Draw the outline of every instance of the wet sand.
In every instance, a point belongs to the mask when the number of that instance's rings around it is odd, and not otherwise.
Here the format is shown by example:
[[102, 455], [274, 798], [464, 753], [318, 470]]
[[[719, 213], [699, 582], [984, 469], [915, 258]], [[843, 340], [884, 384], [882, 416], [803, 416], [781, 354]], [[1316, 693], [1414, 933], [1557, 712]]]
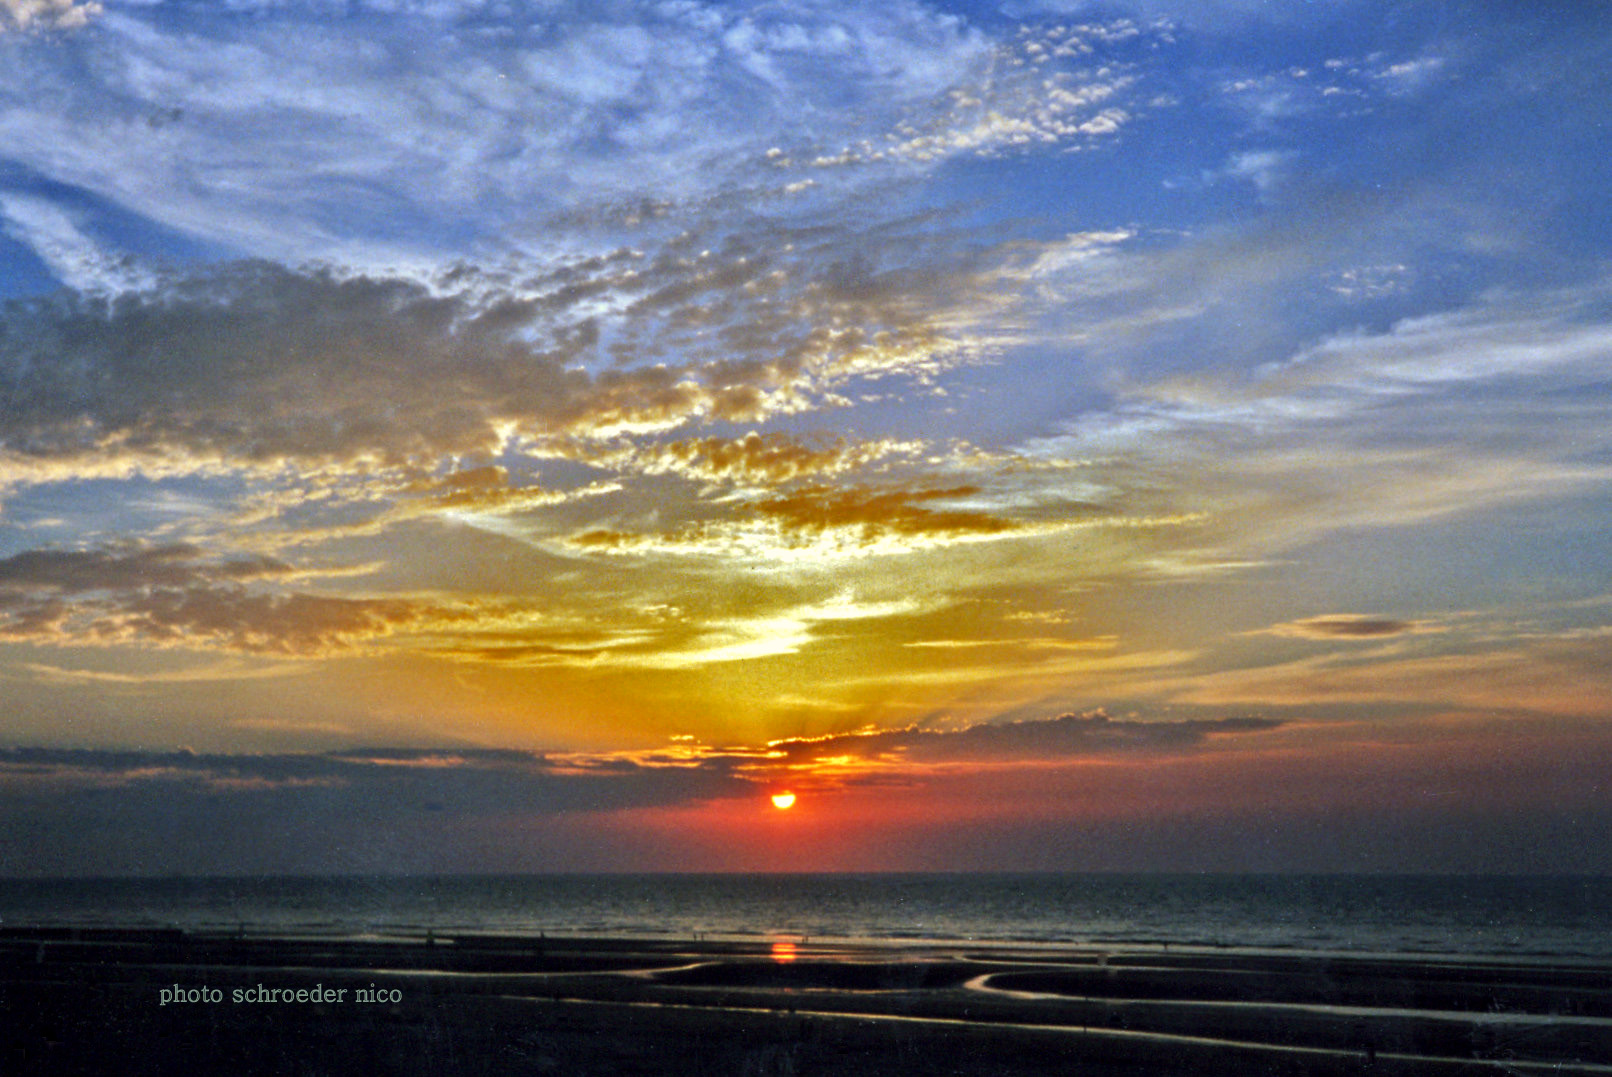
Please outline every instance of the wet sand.
[[959, 946], [852, 946], [699, 941], [447, 936], [425, 940], [270, 939], [167, 931], [38, 928], [0, 930], [0, 1074], [734, 1074], [738, 1075], [875, 1074], [1600, 1074], [1612, 1077], [1612, 966], [1572, 961], [1238, 953], [1173, 948], [1029, 950]]

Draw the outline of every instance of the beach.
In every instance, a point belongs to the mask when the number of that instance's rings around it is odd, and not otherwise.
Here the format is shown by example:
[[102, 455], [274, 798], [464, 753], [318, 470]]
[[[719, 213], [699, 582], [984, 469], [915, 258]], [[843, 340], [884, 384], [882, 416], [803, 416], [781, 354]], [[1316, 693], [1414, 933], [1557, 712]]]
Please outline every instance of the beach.
[[1534, 1073], [1612, 1074], [1612, 965], [1592, 959], [1282, 952], [1156, 945], [1130, 948], [832, 942], [788, 937], [749, 939], [636, 939], [434, 933], [410, 937], [257, 937], [242, 931], [65, 927], [11, 927], [0, 933], [0, 1071], [147, 1074], [517, 1074], [1381, 1074]]

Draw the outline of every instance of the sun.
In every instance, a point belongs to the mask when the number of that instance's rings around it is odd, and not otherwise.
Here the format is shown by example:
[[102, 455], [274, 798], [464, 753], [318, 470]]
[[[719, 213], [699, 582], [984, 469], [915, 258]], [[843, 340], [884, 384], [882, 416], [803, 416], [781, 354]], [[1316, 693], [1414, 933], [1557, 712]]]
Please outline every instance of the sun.
[[796, 799], [795, 793], [789, 792], [782, 792], [771, 795], [771, 800], [774, 807], [780, 810], [787, 810], [794, 806]]

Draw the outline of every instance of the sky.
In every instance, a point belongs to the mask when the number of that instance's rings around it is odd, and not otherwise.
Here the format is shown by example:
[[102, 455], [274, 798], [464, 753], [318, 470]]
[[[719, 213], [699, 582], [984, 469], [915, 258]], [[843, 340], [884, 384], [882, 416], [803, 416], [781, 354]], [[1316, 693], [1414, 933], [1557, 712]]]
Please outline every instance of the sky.
[[1275, 0], [738, 1], [672, 0], [0, 0], [0, 874], [898, 870], [1612, 872], [1612, 64], [1612, 18], [1597, 5]]

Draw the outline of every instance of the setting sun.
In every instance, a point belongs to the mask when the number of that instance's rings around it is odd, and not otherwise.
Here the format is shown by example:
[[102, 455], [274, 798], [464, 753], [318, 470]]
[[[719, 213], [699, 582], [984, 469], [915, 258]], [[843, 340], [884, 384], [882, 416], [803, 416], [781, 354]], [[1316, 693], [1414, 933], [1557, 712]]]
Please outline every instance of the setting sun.
[[783, 792], [771, 796], [771, 800], [774, 807], [780, 810], [786, 810], [793, 807], [797, 797], [791, 792]]

